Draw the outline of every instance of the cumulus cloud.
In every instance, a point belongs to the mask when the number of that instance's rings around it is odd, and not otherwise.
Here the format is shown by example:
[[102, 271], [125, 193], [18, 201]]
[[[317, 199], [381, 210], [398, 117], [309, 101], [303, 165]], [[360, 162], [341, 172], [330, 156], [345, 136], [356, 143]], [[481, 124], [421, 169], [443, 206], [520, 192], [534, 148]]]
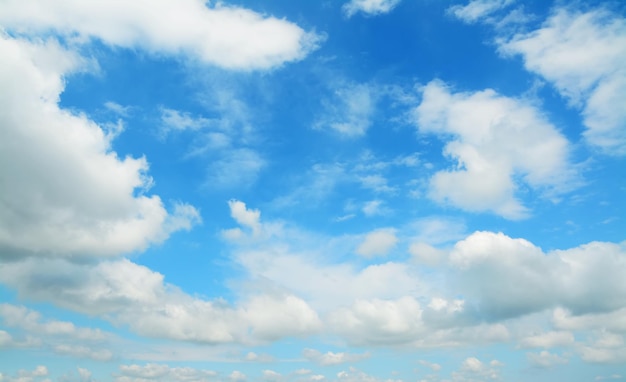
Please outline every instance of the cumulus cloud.
[[286, 252], [281, 244], [266, 250], [244, 250], [237, 254], [237, 260], [253, 277], [271, 281], [281, 287], [293, 291], [307, 299], [316, 309], [327, 310], [343, 304], [349, 304], [357, 298], [396, 298], [408, 293], [419, 285], [419, 281], [414, 278], [410, 269], [406, 264], [390, 262], [372, 265], [359, 269], [348, 263], [333, 264], [309, 258], [305, 253], [296, 253]]
[[171, 367], [165, 364], [158, 364], [150, 363], [142, 366], [137, 364], [127, 365], [120, 365], [119, 370], [119, 375], [117, 375], [115, 381], [120, 382], [158, 381], [170, 381], [174, 382], [191, 381], [196, 381], [201, 382], [213, 380], [217, 375], [216, 371], [207, 370], [203, 370], [187, 367]]
[[356, 253], [362, 256], [369, 258], [377, 256], [385, 256], [397, 245], [398, 240], [393, 229], [379, 229], [366, 234], [361, 244], [356, 248]]
[[355, 354], [344, 352], [330, 352], [322, 353], [317, 350], [308, 348], [303, 350], [303, 356], [310, 361], [318, 364], [322, 366], [338, 365], [340, 364], [357, 362], [361, 360], [366, 359], [370, 357], [370, 353]]
[[622, 308], [612, 311], [589, 312], [584, 314], [580, 314], [574, 315], [570, 310], [560, 307], [553, 310], [552, 319], [552, 323], [556, 328], [564, 330], [581, 330], [600, 329], [613, 330], [626, 333], [626, 308]]
[[459, 370], [452, 373], [453, 380], [461, 382], [462, 381], [491, 380], [499, 380], [499, 369], [502, 365], [499, 361], [493, 360], [487, 364], [475, 357], [468, 357], [463, 361]]
[[540, 334], [529, 336], [524, 338], [520, 340], [520, 344], [522, 347], [537, 348], [551, 348], [555, 347], [568, 346], [573, 344], [575, 340], [574, 336], [571, 332], [567, 331], [553, 331]]
[[202, 1], [184, 0], [173, 3], [168, 0], [123, 2], [97, 1], [88, 3], [74, 0], [37, 1], [27, 3], [17, 0], [4, 1], [0, 11], [0, 21], [5, 27], [23, 34], [37, 34], [52, 31], [75, 39], [97, 39], [108, 45], [143, 49], [153, 53], [176, 55], [182, 54], [207, 63], [230, 69], [268, 69], [284, 63], [301, 59], [316, 48], [321, 38], [286, 20], [262, 15], [244, 8], [224, 5], [208, 6]]
[[459, 271], [454, 276], [456, 287], [462, 288], [464, 295], [480, 305], [481, 313], [493, 317], [512, 317], [559, 306], [567, 308], [579, 314], [607, 312], [622, 308], [626, 302], [626, 283], [622, 276], [626, 270], [626, 256], [625, 243], [619, 244], [595, 242], [564, 250], [557, 250], [546, 253], [531, 243], [523, 239], [513, 239], [501, 233], [476, 232], [455, 245], [450, 254], [450, 264]]
[[40, 381], [44, 382], [50, 379], [40, 379], [47, 377], [49, 374], [48, 367], [41, 365], [39, 365], [34, 368], [36, 369], [30, 370], [20, 369], [14, 377], [0, 373], [0, 380], [10, 382], [21, 382]]
[[576, 10], [572, 7], [561, 7], [556, 9], [540, 28], [508, 38], [498, 39], [499, 51], [506, 56], [519, 55], [523, 58], [525, 69], [538, 74], [553, 84], [558, 91], [574, 106], [582, 109], [583, 121], [587, 129], [583, 134], [588, 143], [609, 154], [618, 155], [626, 155], [626, 112], [622, 100], [626, 98], [626, 70], [623, 64], [626, 60], [626, 19], [601, 8], [584, 12]]
[[247, 378], [247, 376], [243, 373], [237, 370], [234, 370], [229, 376], [229, 380], [234, 381], [245, 381]]
[[372, 16], [377, 15], [388, 13], [394, 9], [400, 2], [400, 0], [351, 0], [344, 4], [342, 8], [343, 11], [347, 17], [351, 17], [357, 13], [362, 12], [363, 14]]
[[43, 320], [42, 316], [39, 312], [20, 306], [5, 303], [0, 305], [0, 316], [6, 326], [20, 328], [32, 334], [51, 336], [61, 336], [80, 341], [101, 341], [110, 337], [110, 334], [98, 329], [78, 327], [71, 322], [67, 321], [49, 320]]
[[557, 354], [554, 354], [544, 350], [539, 353], [527, 353], [527, 357], [529, 361], [533, 366], [545, 368], [553, 367], [559, 365], [568, 364], [570, 360]]
[[378, 299], [366, 300], [360, 299], [354, 302], [350, 307], [337, 309], [330, 314], [329, 319], [330, 326], [338, 333], [353, 343], [358, 344], [379, 344], [379, 345], [410, 342], [426, 329], [422, 319], [423, 311], [418, 301], [410, 297], [403, 297], [396, 300], [384, 300]]
[[279, 381], [283, 380], [283, 376], [279, 373], [275, 371], [267, 369], [268, 370], [263, 370], [262, 375], [263, 373], [263, 380], [268, 381]]
[[61, 344], [53, 347], [53, 351], [58, 354], [71, 356], [77, 358], [87, 358], [98, 361], [109, 361], [113, 358], [113, 354], [110, 350], [102, 349], [94, 349], [88, 346], [65, 344]]
[[270, 341], [287, 336], [300, 336], [316, 332], [320, 326], [320, 321], [316, 313], [301, 299], [289, 294], [259, 294], [248, 296], [238, 304], [231, 305], [221, 300], [210, 301], [190, 296], [164, 281], [163, 275], [125, 259], [102, 262], [96, 265], [71, 263], [61, 260], [34, 261], [30, 259], [25, 261], [6, 264], [0, 271], [0, 281], [17, 290], [22, 297], [51, 302], [59, 306], [86, 314], [101, 316], [116, 324], [127, 326], [137, 334], [150, 337], [175, 339], [185, 341], [213, 343], [243, 342], [247, 343]]
[[82, 114], [74, 114], [58, 107], [59, 96], [64, 87], [64, 76], [81, 68], [81, 58], [59, 46], [54, 40], [30, 42], [1, 35], [0, 40], [0, 64], [5, 68], [0, 75], [0, 99], [5, 108], [0, 117], [2, 128], [0, 140], [0, 217], [0, 252], [3, 257], [34, 255], [59, 256], [110, 256], [145, 249], [149, 244], [164, 241], [172, 231], [189, 228], [200, 221], [199, 213], [190, 205], [178, 204], [170, 214], [158, 196], [146, 194], [153, 181], [147, 174], [148, 166], [146, 158], [119, 157], [111, 148], [111, 136], [101, 127]]
[[530, 212], [516, 196], [518, 184], [523, 183], [535, 189], [556, 193], [566, 190], [572, 183], [573, 170], [568, 158], [569, 154], [568, 141], [543, 115], [536, 107], [524, 100], [502, 96], [490, 89], [476, 92], [463, 92], [453, 93], [448, 85], [436, 79], [422, 88], [422, 101], [414, 111], [415, 120], [420, 133], [435, 134], [447, 141], [443, 154], [456, 162], [455, 168], [438, 172], [431, 178], [429, 196], [440, 203], [448, 203], [469, 211], [489, 211], [510, 219], [517, 219], [527, 217]]

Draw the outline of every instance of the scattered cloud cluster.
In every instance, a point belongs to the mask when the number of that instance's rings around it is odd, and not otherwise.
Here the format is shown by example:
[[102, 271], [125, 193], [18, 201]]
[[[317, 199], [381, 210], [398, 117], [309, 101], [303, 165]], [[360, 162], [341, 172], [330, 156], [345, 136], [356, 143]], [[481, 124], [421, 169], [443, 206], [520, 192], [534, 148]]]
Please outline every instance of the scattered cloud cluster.
[[391, 11], [399, 4], [401, 0], [351, 0], [344, 4], [342, 8], [344, 13], [347, 17], [351, 17], [360, 12], [366, 15], [373, 16], [387, 13]]
[[584, 136], [588, 143], [608, 154], [626, 156], [626, 112], [621, 101], [626, 97], [626, 70], [623, 63], [626, 59], [626, 19], [601, 8], [585, 12], [564, 7], [556, 10], [544, 23], [540, 28], [527, 33], [519, 33], [507, 40], [500, 41], [499, 51], [505, 55], [520, 55], [523, 59], [525, 68], [530, 71], [536, 73], [554, 85], [557, 90], [576, 108], [580, 108], [586, 129]]
[[519, 183], [523, 182], [530, 187], [541, 190], [546, 188], [555, 191], [565, 188], [572, 180], [573, 168], [569, 161], [569, 142], [544, 116], [541, 111], [527, 101], [503, 96], [490, 89], [474, 92], [453, 92], [450, 86], [436, 79], [422, 88], [422, 101], [414, 111], [415, 121], [420, 133], [437, 135], [447, 142], [444, 148], [444, 154], [455, 162], [453, 169], [438, 171], [430, 180], [429, 196], [439, 202], [448, 203], [466, 210], [479, 212], [489, 211], [510, 219], [520, 219], [528, 216], [529, 211], [515, 196]]

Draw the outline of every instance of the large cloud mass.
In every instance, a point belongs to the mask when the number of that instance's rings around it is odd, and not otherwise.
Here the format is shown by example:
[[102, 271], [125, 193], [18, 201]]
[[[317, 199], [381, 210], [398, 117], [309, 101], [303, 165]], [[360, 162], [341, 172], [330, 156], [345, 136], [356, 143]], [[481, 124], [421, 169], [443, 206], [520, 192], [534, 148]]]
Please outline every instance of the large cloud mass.
[[6, 27], [19, 32], [28, 34], [52, 31], [74, 38], [96, 38], [109, 45], [142, 49], [152, 52], [174, 55], [183, 54], [208, 63], [231, 69], [267, 69], [283, 63], [300, 59], [315, 48], [320, 36], [306, 32], [296, 25], [285, 20], [264, 16], [243, 8], [223, 6], [207, 7], [204, 1], [196, 0], [151, 0], [129, 1], [34, 0], [28, 1], [11, 0], [4, 1], [0, 11], [0, 22]]
[[110, 148], [114, 132], [98, 125], [82, 114], [77, 114], [58, 108], [59, 97], [64, 88], [64, 76], [80, 68], [81, 60], [77, 55], [62, 48], [55, 41], [32, 42], [0, 36], [0, 101], [3, 105], [0, 117], [0, 256], [18, 256], [26, 254], [40, 254], [66, 256], [113, 255], [143, 249], [151, 243], [163, 241], [172, 231], [189, 227], [199, 220], [199, 214], [192, 206], [177, 204], [170, 215], [157, 195], [149, 196], [144, 193], [152, 183], [146, 172], [149, 167], [145, 158], [120, 157]]

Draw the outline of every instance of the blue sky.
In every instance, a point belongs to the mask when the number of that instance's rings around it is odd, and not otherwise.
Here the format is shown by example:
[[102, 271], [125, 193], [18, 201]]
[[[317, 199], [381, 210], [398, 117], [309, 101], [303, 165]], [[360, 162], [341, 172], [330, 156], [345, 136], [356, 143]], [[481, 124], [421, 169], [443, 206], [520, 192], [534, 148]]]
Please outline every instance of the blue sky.
[[393, 0], [221, 2], [154, 0], [115, 1], [43, 0], [2, 0], [0, 8], [0, 381], [551, 381], [626, 380], [626, 197], [626, 7], [621, 1]]

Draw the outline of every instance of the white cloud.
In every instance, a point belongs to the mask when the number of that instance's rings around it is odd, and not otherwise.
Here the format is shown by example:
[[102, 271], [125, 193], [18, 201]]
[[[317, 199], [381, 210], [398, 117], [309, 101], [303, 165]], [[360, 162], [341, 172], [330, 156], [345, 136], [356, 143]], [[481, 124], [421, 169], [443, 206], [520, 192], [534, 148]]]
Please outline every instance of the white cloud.
[[450, 218], [435, 216], [418, 219], [411, 223], [408, 229], [410, 234], [412, 234], [412, 240], [419, 243], [425, 243], [431, 245], [441, 245], [455, 242], [467, 236], [465, 225], [463, 221]]
[[574, 315], [568, 310], [560, 307], [553, 310], [552, 323], [556, 328], [566, 330], [578, 330], [601, 329], [620, 331], [626, 333], [626, 307], [612, 311], [598, 312]]
[[72, 339], [76, 341], [101, 341], [110, 338], [110, 334], [98, 329], [84, 328], [75, 326], [73, 323], [67, 321], [47, 320], [44, 321], [40, 313], [22, 306], [3, 303], [5, 304], [0, 304], [0, 316], [6, 326], [20, 328], [32, 334], [51, 336], [60, 336]]
[[247, 376], [243, 373], [239, 371], [235, 370], [229, 375], [229, 379], [233, 381], [245, 381], [247, 378]]
[[539, 353], [527, 353], [527, 358], [531, 364], [537, 367], [549, 368], [554, 366], [568, 364], [570, 360], [557, 354], [554, 354], [544, 350]]
[[268, 381], [279, 381], [283, 380], [283, 376], [279, 373], [275, 371], [271, 370], [263, 370], [262, 375], [263, 373], [263, 380]]
[[149, 244], [164, 241], [171, 232], [183, 228], [187, 229], [200, 220], [198, 213], [190, 206], [182, 207], [172, 214], [165, 209], [159, 197], [145, 195], [153, 180], [147, 176], [148, 164], [145, 158], [119, 157], [111, 148], [111, 136], [84, 115], [71, 113], [58, 107], [59, 96], [64, 87], [64, 76], [81, 68], [81, 58], [65, 50], [52, 40], [33, 43], [1, 35], [0, 40], [0, 64], [4, 69], [0, 75], [0, 99], [6, 110], [1, 116], [0, 159], [2, 163], [0, 189], [0, 245], [2, 256], [44, 255], [53, 256], [111, 256], [145, 249]]
[[231, 213], [231, 216], [235, 221], [241, 225], [246, 227], [252, 230], [253, 235], [257, 235], [260, 231], [261, 227], [260, 222], [260, 211], [255, 209], [247, 209], [245, 203], [237, 200], [231, 200], [228, 202]]
[[422, 320], [422, 309], [418, 301], [410, 297], [403, 297], [396, 300], [382, 300], [378, 299], [366, 300], [360, 299], [355, 301], [350, 307], [337, 309], [331, 313], [328, 319], [331, 329], [345, 338], [352, 344], [371, 344], [386, 345], [412, 342], [420, 334], [427, 330]]
[[137, 364], [127, 365], [120, 365], [119, 370], [120, 374], [115, 379], [116, 382], [129, 382], [152, 381], [170, 381], [174, 382], [191, 381], [196, 381], [201, 382], [213, 380], [217, 373], [209, 370], [203, 370], [186, 367], [171, 367], [165, 364], [158, 364], [150, 363], [142, 366]]
[[127, 117], [130, 115], [132, 107], [130, 106], [124, 106], [112, 101], [108, 101], [104, 103], [104, 107], [111, 112], [121, 117]]
[[459, 370], [452, 373], [452, 380], [455, 382], [471, 382], [475, 381], [500, 380], [499, 369], [502, 365], [499, 361], [493, 360], [488, 364], [486, 364], [475, 357], [468, 357], [463, 362]]
[[360, 255], [368, 258], [387, 255], [397, 244], [398, 240], [393, 229], [379, 229], [366, 234], [361, 244], [356, 248], [356, 253]]
[[378, 15], [388, 13], [399, 4], [401, 0], [351, 0], [342, 6], [343, 11], [347, 17], [351, 17], [357, 13], [361, 12], [367, 15]]
[[131, 48], [140, 48], [153, 53], [174, 55], [183, 54], [204, 62], [230, 69], [268, 69], [287, 62], [301, 59], [316, 48], [321, 38], [313, 33], [307, 33], [298, 26], [283, 19], [267, 17], [244, 8], [223, 5], [207, 6], [203, 1], [183, 0], [174, 3], [166, 0], [144, 0], [129, 2], [62, 0], [38, 1], [26, 3], [19, 0], [4, 1], [0, 10], [0, 21], [4, 27], [26, 34], [34, 34], [51, 31], [76, 39], [98, 39], [109, 45]]
[[513, 3], [516, 0], [472, 0], [466, 6], [457, 5], [450, 7], [447, 11], [466, 23], [474, 23], [485, 18], [493, 13], [506, 7]]
[[375, 89], [371, 86], [366, 84], [348, 84], [337, 88], [332, 98], [324, 101], [325, 113], [314, 125], [315, 129], [324, 129], [329, 128], [346, 137], [357, 137], [365, 135], [371, 124], [371, 120], [375, 110], [377, 97], [375, 93]]
[[58, 354], [65, 355], [78, 358], [87, 358], [98, 361], [109, 361], [113, 358], [113, 354], [110, 350], [102, 349], [94, 349], [90, 347], [79, 345], [61, 344], [53, 347], [53, 351]]
[[11, 377], [11, 376], [0, 373], [0, 381], [5, 382], [22, 382], [43, 381], [41, 382], [51, 381], [48, 379], [44, 380], [40, 379], [48, 376], [49, 372], [46, 366], [38, 365], [32, 370], [28, 370], [20, 369], [17, 373], [15, 377]]
[[599, 9], [582, 12], [569, 8], [557, 8], [539, 29], [498, 40], [500, 52], [505, 55], [521, 55], [527, 70], [538, 74], [552, 83], [561, 94], [569, 100], [572, 105], [582, 108], [583, 121], [587, 129], [584, 134], [588, 143], [610, 154], [626, 156], [626, 112], [622, 100], [626, 98], [626, 69], [623, 63], [626, 61], [626, 19], [603, 9]]
[[607, 380], [613, 380], [622, 379], [622, 376], [618, 374], [611, 374], [613, 375], [605, 376], [596, 376], [594, 380], [596, 381]]
[[366, 359], [370, 357], [370, 353], [355, 354], [344, 352], [330, 352], [322, 353], [317, 350], [308, 348], [303, 350], [303, 356], [310, 361], [318, 364], [322, 366], [326, 366], [337, 365], [347, 363], [352, 363], [360, 361]]
[[[137, 334], [149, 337], [174, 339], [184, 341], [212, 343], [243, 342], [248, 343], [270, 341], [286, 336], [300, 336], [319, 331], [320, 321], [316, 313], [301, 299], [289, 294], [258, 294], [245, 297], [237, 304], [231, 305], [221, 300], [208, 301], [185, 294], [174, 286], [164, 282], [163, 275], [125, 259], [100, 263], [96, 265], [71, 263], [61, 260], [37, 260], [29, 259], [22, 262], [7, 263], [0, 270], [0, 281], [16, 290], [24, 297], [51, 302], [59, 306], [83, 313], [100, 316], [116, 324], [127, 326]], [[50, 274], [56, 275], [51, 280]]]
[[38, 338], [28, 336], [23, 340], [19, 340], [13, 337], [10, 333], [0, 329], [0, 348], [4, 349], [15, 348], [34, 348], [42, 346], [42, 341]]
[[245, 361], [252, 362], [258, 362], [267, 363], [275, 361], [274, 357], [268, 354], [264, 353], [259, 354], [254, 352], [248, 352], [244, 358]]
[[409, 252], [417, 262], [431, 266], [435, 266], [441, 263], [442, 260], [446, 257], [447, 253], [430, 245], [425, 243], [418, 242], [416, 243], [412, 243], [409, 248]]
[[[488, 232], [477, 232], [457, 243], [450, 254], [450, 264], [459, 270], [452, 277], [455, 284], [469, 300], [479, 303], [482, 313], [495, 317], [512, 317], [559, 306], [573, 310], [579, 314], [606, 312], [621, 309], [626, 303], [626, 282], [623, 277], [626, 267], [626, 256], [625, 243], [619, 244], [594, 242], [565, 250], [557, 250], [546, 253], [531, 243], [523, 239], [513, 239], [505, 235]], [[563, 312], [556, 318], [567, 322]], [[566, 325], [560, 325], [560, 329], [567, 329]]]
[[364, 188], [370, 189], [378, 193], [391, 193], [397, 190], [396, 189], [388, 185], [388, 180], [383, 176], [379, 174], [368, 174], [370, 175], [359, 176], [358, 180]]
[[384, 205], [384, 201], [380, 200], [372, 200], [364, 203], [363, 207], [361, 209], [364, 215], [369, 217], [374, 216], [383, 215], [387, 213], [388, 209]]
[[266, 162], [258, 152], [249, 148], [239, 148], [225, 152], [221, 158], [211, 163], [208, 170], [208, 179], [206, 183], [206, 187], [219, 187], [224, 188], [245, 187], [249, 187], [255, 183], [261, 171], [265, 166]]
[[327, 310], [352, 302], [357, 298], [396, 298], [406, 294], [418, 287], [419, 283], [415, 278], [406, 264], [390, 262], [368, 266], [362, 269], [358, 269], [348, 263], [331, 264], [324, 261], [317, 260], [306, 253], [295, 253], [285, 252], [285, 248], [281, 244], [266, 250], [244, 250], [237, 254], [237, 261], [249, 272], [252, 277], [270, 281], [305, 298], [310, 304], [318, 309]]
[[571, 332], [567, 331], [553, 331], [526, 337], [520, 340], [520, 346], [527, 348], [551, 348], [555, 347], [568, 346], [573, 344], [575, 340], [574, 336]]
[[441, 368], [442, 368], [440, 364], [434, 363], [424, 360], [419, 360], [418, 363], [423, 366], [427, 367], [433, 371], [433, 372], [437, 372], [441, 370]]
[[168, 108], [161, 108], [161, 121], [162, 125], [161, 130], [161, 134], [165, 136], [171, 131], [199, 130], [200, 129], [208, 126], [212, 121], [205, 118], [192, 116], [190, 113]]
[[546, 120], [542, 113], [527, 101], [501, 96], [491, 89], [470, 93], [452, 93], [445, 83], [436, 79], [422, 88], [422, 103], [413, 111], [420, 133], [433, 133], [447, 140], [443, 154], [456, 162], [455, 169], [438, 171], [430, 181], [430, 197], [436, 201], [453, 205], [469, 211], [489, 211], [510, 219], [526, 218], [529, 211], [516, 196], [517, 184], [523, 183], [537, 190], [553, 193], [565, 191], [572, 185], [573, 170], [568, 161], [569, 151], [568, 142], [558, 130]]

